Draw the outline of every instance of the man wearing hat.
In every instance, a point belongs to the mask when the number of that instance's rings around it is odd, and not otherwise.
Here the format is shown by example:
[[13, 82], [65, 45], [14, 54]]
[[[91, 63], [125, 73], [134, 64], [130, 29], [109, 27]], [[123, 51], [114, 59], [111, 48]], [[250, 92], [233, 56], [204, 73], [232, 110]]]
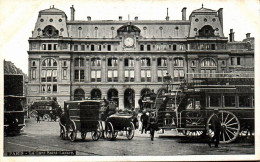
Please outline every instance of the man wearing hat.
[[147, 131], [146, 128], [147, 128], [148, 120], [149, 116], [148, 118], [148, 115], [147, 115], [145, 110], [144, 109], [140, 119], [142, 123], [142, 126], [141, 135], [143, 132], [144, 129], [146, 134]]
[[211, 122], [212, 128], [214, 132], [214, 136], [211, 138], [210, 136], [209, 140], [209, 144], [208, 142], [209, 147], [211, 147], [211, 143], [213, 143], [215, 139], [215, 147], [218, 148], [220, 138], [221, 130], [221, 120], [219, 116], [219, 112], [218, 109], [214, 109], [212, 119], [211, 117]]

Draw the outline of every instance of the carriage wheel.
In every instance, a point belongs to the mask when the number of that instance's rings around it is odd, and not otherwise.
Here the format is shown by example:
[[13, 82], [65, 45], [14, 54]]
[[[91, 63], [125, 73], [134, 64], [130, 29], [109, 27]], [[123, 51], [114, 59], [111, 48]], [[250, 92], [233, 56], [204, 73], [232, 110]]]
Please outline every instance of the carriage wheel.
[[[220, 143], [229, 143], [235, 140], [239, 134], [240, 130], [240, 124], [238, 119], [232, 112], [224, 111], [219, 111], [219, 115], [218, 115], [221, 120], [221, 132], [222, 132], [220, 136]], [[212, 130], [211, 121], [212, 118], [214, 114], [212, 114], [209, 118], [207, 122], [207, 126], [206, 127], [208, 135], [212, 137], [214, 136], [214, 131]]]
[[126, 128], [126, 137], [130, 140], [134, 137], [134, 133], [135, 129], [133, 122], [130, 122], [130, 126]]
[[85, 140], [87, 133], [88, 132], [81, 132], [81, 139], [84, 140]]
[[201, 136], [205, 134], [204, 131], [195, 131], [197, 130], [193, 131], [189, 130], [184, 130], [183, 133], [185, 136], [193, 137], [197, 137]]
[[198, 112], [194, 112], [190, 111], [192, 112], [187, 112], [186, 114], [186, 118], [185, 122], [186, 120], [186, 125], [196, 126], [198, 125], [202, 125], [203, 119], [203, 114]]
[[60, 124], [60, 138], [63, 140], [65, 140], [66, 136], [65, 133], [66, 135], [65, 130], [64, 126], [61, 126]]
[[37, 116], [37, 111], [33, 110], [34, 111], [30, 112], [30, 118], [35, 118], [35, 121]]
[[74, 142], [76, 140], [77, 132], [75, 127], [74, 129], [74, 125], [71, 123], [70, 125], [69, 123], [68, 136], [70, 140], [70, 141]]
[[118, 131], [115, 131], [113, 135], [113, 139], [116, 139], [118, 134]]
[[110, 140], [112, 140], [114, 135], [114, 131], [113, 126], [111, 122], [107, 122], [109, 123], [106, 123], [105, 130], [105, 137]]
[[102, 131], [102, 126], [100, 122], [97, 124], [97, 130], [91, 132], [91, 135], [93, 140], [96, 141], [100, 138]]
[[43, 117], [43, 121], [49, 121], [50, 120], [50, 116], [47, 114], [46, 113]]

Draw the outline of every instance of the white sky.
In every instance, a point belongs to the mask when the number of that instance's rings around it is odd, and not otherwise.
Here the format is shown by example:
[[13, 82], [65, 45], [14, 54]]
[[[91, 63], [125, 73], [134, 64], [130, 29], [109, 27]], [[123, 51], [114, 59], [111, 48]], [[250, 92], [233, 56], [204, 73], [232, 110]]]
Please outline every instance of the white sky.
[[130, 20], [133, 20], [135, 16], [139, 16], [139, 20], [165, 20], [167, 6], [169, 9], [170, 20], [181, 20], [181, 11], [183, 7], [187, 7], [187, 19], [192, 11], [201, 7], [203, 2], [205, 8], [216, 10], [223, 7], [224, 27], [224, 33], [227, 38], [230, 30], [233, 27], [235, 34], [235, 40], [240, 41], [245, 38], [245, 33], [251, 33], [251, 36], [256, 37], [258, 33], [259, 25], [258, 27], [259, 15], [259, 1], [255, 0], [221, 0], [217, 1], [209, 0], [147, 0], [101, 0], [97, 1], [91, 0], [76, 0], [72, 1], [56, 0], [0, 0], [0, 30], [1, 31], [0, 41], [1, 59], [5, 59], [14, 63], [17, 67], [22, 69], [24, 73], [28, 73], [28, 56], [27, 51], [29, 47], [28, 40], [34, 27], [40, 10], [47, 9], [54, 4], [55, 7], [64, 11], [70, 20], [70, 8], [73, 4], [75, 9], [75, 20], [86, 20], [87, 16], [91, 16], [93, 20], [117, 20], [119, 16], [123, 16], [123, 19], [128, 19], [128, 13], [130, 16]]

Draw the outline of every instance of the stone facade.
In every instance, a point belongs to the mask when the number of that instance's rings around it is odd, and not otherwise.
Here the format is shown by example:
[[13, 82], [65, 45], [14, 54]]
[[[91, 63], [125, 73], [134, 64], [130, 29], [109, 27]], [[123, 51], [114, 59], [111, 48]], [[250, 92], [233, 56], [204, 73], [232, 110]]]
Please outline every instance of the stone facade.
[[90, 16], [86, 21], [74, 20], [75, 9], [72, 5], [71, 10], [71, 19], [69, 20], [64, 12], [56, 8], [52, 8], [40, 11], [32, 36], [29, 39], [29, 49], [28, 53], [29, 57], [29, 79], [27, 97], [29, 102], [46, 97], [57, 97], [59, 104], [63, 106], [64, 100], [74, 100], [92, 98], [106, 98], [117, 101], [119, 109], [134, 107], [138, 107], [138, 100], [143, 94], [152, 90], [156, 92], [161, 88], [166, 88], [165, 79], [164, 77], [168, 75], [172, 77], [171, 86], [178, 86], [183, 80], [188, 80], [197, 75], [208, 77], [216, 77], [224, 73], [234, 73], [253, 72], [254, 66], [254, 39], [247, 34], [246, 39], [239, 42], [234, 40], [234, 33], [231, 29], [230, 37], [230, 41], [224, 36], [223, 29], [223, 21], [222, 8], [217, 11], [205, 8], [201, 8], [193, 11], [186, 21], [186, 7], [182, 11], [182, 20], [170, 20], [166, 16], [166, 20], [138, 20], [138, 16], [133, 20], [126, 21], [119, 17], [119, 20], [103, 20], [93, 21]]

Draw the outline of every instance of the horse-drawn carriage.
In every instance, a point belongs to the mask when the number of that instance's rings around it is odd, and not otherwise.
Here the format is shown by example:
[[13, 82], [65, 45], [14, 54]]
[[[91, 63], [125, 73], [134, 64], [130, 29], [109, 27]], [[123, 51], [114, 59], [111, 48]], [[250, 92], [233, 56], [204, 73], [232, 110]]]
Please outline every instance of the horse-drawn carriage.
[[220, 143], [229, 143], [235, 140], [239, 135], [251, 133], [254, 131], [254, 78], [251, 76], [245, 76], [233, 77], [221, 75], [213, 77], [205, 77], [199, 76], [181, 84], [176, 89], [176, 86], [165, 93], [159, 92], [154, 103], [152, 111], [156, 112], [159, 127], [164, 130], [171, 129], [177, 129], [177, 131], [182, 133], [187, 136], [202, 136], [207, 134], [213, 137], [214, 132], [211, 124], [214, 110], [218, 110], [217, 114], [221, 121], [221, 131], [223, 132], [220, 138]]
[[110, 116], [106, 119], [105, 133], [106, 137], [110, 140], [116, 139], [118, 132], [123, 131], [125, 131], [127, 139], [131, 140], [134, 136], [135, 129], [137, 128], [137, 118], [131, 114], [127, 113], [118, 113]]
[[33, 102], [33, 103], [30, 107], [30, 117], [32, 118], [36, 118], [38, 115], [44, 121], [49, 121], [53, 120], [55, 121], [59, 119], [59, 116], [62, 110], [61, 109], [57, 102], [54, 100], [40, 100]]
[[14, 96], [10, 95], [8, 96], [4, 96], [4, 134], [7, 135], [12, 135], [19, 134], [21, 129], [25, 126], [24, 115], [25, 117], [24, 109], [25, 108], [23, 108], [26, 102], [26, 98], [23, 96]]
[[62, 140], [66, 139], [67, 136], [71, 141], [75, 141], [77, 138], [77, 133], [80, 132], [82, 141], [86, 138], [87, 132], [91, 132], [92, 140], [96, 141], [100, 138], [102, 129], [100, 117], [100, 111], [102, 106], [102, 102], [98, 100], [86, 100], [82, 101], [65, 101], [64, 104], [64, 111], [61, 116], [60, 121], [60, 136]]

